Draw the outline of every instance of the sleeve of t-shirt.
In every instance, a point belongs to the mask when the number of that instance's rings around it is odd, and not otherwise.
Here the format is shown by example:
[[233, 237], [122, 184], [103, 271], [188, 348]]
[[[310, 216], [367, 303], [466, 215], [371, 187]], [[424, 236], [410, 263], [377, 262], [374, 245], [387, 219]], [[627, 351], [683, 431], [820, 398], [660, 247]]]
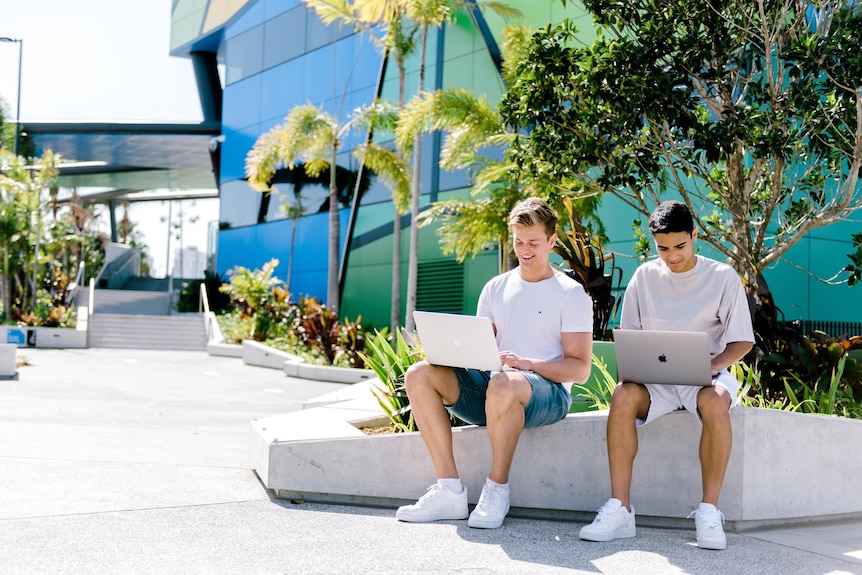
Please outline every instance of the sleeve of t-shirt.
[[723, 339], [725, 344], [740, 341], [754, 342], [753, 326], [747, 297], [742, 283], [736, 271], [731, 269], [729, 278], [725, 285], [725, 293], [721, 303], [720, 314], [724, 329]]
[[639, 307], [638, 298], [638, 278], [640, 274], [636, 270], [626, 288], [623, 299], [620, 323], [620, 329], [638, 330], [642, 329], [642, 324]]
[[492, 282], [488, 282], [484, 286], [480, 293], [477, 305], [477, 310], [476, 315], [482, 317], [486, 317], [490, 319], [493, 324], [494, 322], [493, 310], [491, 305], [490, 284]]
[[563, 308], [561, 326], [561, 332], [593, 332], [593, 308], [591, 296], [587, 295], [582, 285], [577, 282], [574, 287], [568, 291]]

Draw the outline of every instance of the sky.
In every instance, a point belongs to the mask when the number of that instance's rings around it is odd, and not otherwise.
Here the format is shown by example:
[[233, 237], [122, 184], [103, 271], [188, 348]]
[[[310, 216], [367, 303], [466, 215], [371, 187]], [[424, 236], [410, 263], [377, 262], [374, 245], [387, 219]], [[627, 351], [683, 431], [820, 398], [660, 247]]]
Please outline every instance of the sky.
[[[0, 0], [0, 37], [23, 39], [20, 114], [21, 121], [81, 121], [200, 122], [202, 117], [191, 60], [169, 56], [171, 0]], [[168, 216], [168, 204], [154, 202], [132, 205], [129, 217], [139, 225], [154, 262], [153, 275], [164, 275], [168, 233], [168, 224], [159, 220]], [[16, 114], [19, 43], [0, 43], [0, 94], [6, 102], [13, 120]], [[197, 223], [184, 225], [184, 247], [195, 246], [205, 252], [207, 223], [218, 219], [218, 200], [197, 200], [193, 208], [190, 201], [184, 202], [183, 210], [199, 218]], [[110, 230], [106, 219], [102, 224], [104, 231]], [[172, 214], [175, 218], [179, 208], [175, 203]]]

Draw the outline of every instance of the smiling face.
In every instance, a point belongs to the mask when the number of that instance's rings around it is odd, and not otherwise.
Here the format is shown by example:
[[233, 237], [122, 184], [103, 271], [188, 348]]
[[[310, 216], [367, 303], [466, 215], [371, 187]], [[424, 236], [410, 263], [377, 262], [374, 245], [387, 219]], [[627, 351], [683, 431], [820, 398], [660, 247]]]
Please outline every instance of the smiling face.
[[543, 225], [527, 226], [520, 224], [511, 225], [514, 251], [519, 261], [520, 276], [527, 281], [538, 281], [551, 276], [553, 271], [548, 263], [551, 251], [557, 239], [556, 233], [549, 237]]
[[696, 258], [694, 251], [694, 245], [697, 235], [696, 228], [691, 234], [684, 232], [654, 233], [654, 239], [657, 252], [659, 256], [665, 263], [671, 271], [677, 273], [689, 271], [695, 266]]

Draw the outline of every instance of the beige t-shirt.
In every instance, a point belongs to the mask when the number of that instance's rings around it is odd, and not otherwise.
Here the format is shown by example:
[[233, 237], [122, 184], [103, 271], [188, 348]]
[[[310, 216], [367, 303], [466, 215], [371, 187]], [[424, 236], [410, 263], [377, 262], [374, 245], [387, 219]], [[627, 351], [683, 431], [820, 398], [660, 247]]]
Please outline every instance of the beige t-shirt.
[[673, 273], [659, 257], [638, 267], [627, 287], [623, 303], [620, 327], [624, 329], [633, 329], [706, 332], [710, 337], [710, 349], [713, 356], [723, 351], [728, 343], [738, 341], [755, 342], [750, 312], [743, 285], [736, 271], [728, 265], [697, 255], [695, 266], [687, 272]]

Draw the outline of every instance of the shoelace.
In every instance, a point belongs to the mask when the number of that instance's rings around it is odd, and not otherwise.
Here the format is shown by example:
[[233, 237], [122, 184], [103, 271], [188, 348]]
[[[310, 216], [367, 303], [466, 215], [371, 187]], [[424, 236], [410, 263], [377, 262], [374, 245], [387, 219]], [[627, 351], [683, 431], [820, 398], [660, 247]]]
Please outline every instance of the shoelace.
[[598, 510], [598, 514], [595, 521], [600, 522], [611, 517], [612, 517], [622, 509], [622, 507], [616, 507], [606, 503]]
[[500, 508], [502, 507], [501, 500], [502, 502], [501, 489], [494, 487], [490, 489], [484, 489], [480, 497], [480, 501], [478, 502], [477, 506], [481, 508], [491, 507]]
[[435, 483], [427, 488], [425, 494], [423, 494], [417, 502], [417, 505], [421, 506], [429, 500], [433, 498], [438, 492], [442, 492], [443, 488], [440, 484]]
[[695, 510], [689, 514], [688, 518], [696, 517], [700, 513], [700, 520], [703, 526], [709, 528], [715, 528], [720, 524], [724, 524], [725, 520], [723, 513], [717, 510], [713, 511], [710, 510], [706, 511]]

